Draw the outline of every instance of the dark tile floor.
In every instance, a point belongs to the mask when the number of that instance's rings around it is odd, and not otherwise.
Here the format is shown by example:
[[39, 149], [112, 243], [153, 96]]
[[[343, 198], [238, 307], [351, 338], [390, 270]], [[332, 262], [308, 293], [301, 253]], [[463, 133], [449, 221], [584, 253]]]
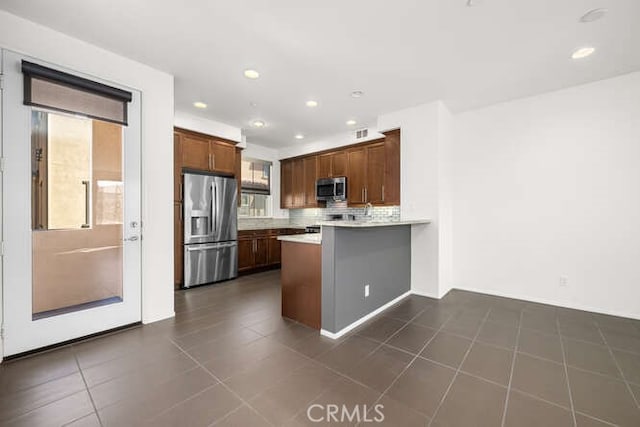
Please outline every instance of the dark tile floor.
[[386, 426], [640, 426], [640, 322], [636, 321], [453, 290], [441, 301], [412, 296], [336, 342], [322, 337], [316, 331], [280, 318], [279, 271], [244, 277], [231, 282], [175, 293], [176, 318], [68, 346], [51, 352], [0, 365], [0, 426], [79, 426], [222, 426], [317, 425], [306, 418], [309, 405], [366, 405], [368, 421], [376, 416], [374, 405], [382, 403]]

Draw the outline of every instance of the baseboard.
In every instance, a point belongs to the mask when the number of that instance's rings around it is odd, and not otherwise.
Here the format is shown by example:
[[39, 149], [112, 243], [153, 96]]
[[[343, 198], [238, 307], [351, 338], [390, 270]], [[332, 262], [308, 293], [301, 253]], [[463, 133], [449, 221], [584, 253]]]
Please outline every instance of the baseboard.
[[148, 324], [168, 319], [175, 317], [175, 312], [173, 311], [170, 313], [156, 316], [148, 318], [143, 318], [142, 320], [142, 324]]
[[508, 293], [490, 290], [473, 288], [471, 287], [455, 287], [451, 289], [473, 292], [488, 295], [514, 299], [531, 302], [549, 305], [557, 307], [586, 311], [600, 314], [627, 318], [636, 320], [640, 320], [640, 316], [636, 314], [606, 310], [601, 309], [579, 304], [563, 303], [562, 304], [555, 301], [545, 299], [519, 295], [510, 294]]
[[352, 330], [383, 311], [410, 295], [413, 291], [408, 291], [403, 294], [392, 300], [370, 313], [335, 333], [322, 329], [320, 330], [321, 335], [332, 339], [337, 339], [341, 337]]

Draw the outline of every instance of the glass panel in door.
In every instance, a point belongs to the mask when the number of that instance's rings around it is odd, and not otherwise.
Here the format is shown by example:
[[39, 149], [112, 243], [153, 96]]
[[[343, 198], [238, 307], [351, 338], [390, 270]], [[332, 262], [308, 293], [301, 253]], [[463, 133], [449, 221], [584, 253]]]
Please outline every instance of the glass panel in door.
[[123, 292], [123, 132], [122, 125], [70, 115], [34, 109], [32, 113], [32, 258], [33, 270], [32, 315], [34, 320], [103, 305], [122, 302]]

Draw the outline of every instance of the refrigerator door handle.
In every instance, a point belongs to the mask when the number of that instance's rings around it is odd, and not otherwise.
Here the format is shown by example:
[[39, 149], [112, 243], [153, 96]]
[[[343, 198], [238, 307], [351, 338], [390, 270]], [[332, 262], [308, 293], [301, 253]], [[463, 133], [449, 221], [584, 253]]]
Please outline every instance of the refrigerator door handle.
[[188, 252], [199, 251], [217, 249], [222, 249], [237, 246], [237, 242], [230, 242], [232, 243], [220, 244], [209, 245], [205, 246], [199, 245], [196, 247], [191, 247], [187, 246], [186, 249]]
[[[217, 184], [214, 183], [212, 186], [213, 192], [212, 212], [214, 223], [214, 230], [217, 234], [217, 229], [218, 203], [218, 197]], [[213, 210], [215, 206], [215, 213]]]

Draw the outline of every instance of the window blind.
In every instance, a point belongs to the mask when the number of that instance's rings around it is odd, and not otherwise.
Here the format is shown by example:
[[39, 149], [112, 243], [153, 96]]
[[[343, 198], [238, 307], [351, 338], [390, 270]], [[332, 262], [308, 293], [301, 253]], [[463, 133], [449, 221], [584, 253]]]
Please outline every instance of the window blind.
[[92, 118], [127, 125], [127, 105], [132, 99], [132, 93], [127, 91], [37, 64], [22, 60], [22, 72], [24, 76], [24, 104], [74, 114], [80, 114]]

